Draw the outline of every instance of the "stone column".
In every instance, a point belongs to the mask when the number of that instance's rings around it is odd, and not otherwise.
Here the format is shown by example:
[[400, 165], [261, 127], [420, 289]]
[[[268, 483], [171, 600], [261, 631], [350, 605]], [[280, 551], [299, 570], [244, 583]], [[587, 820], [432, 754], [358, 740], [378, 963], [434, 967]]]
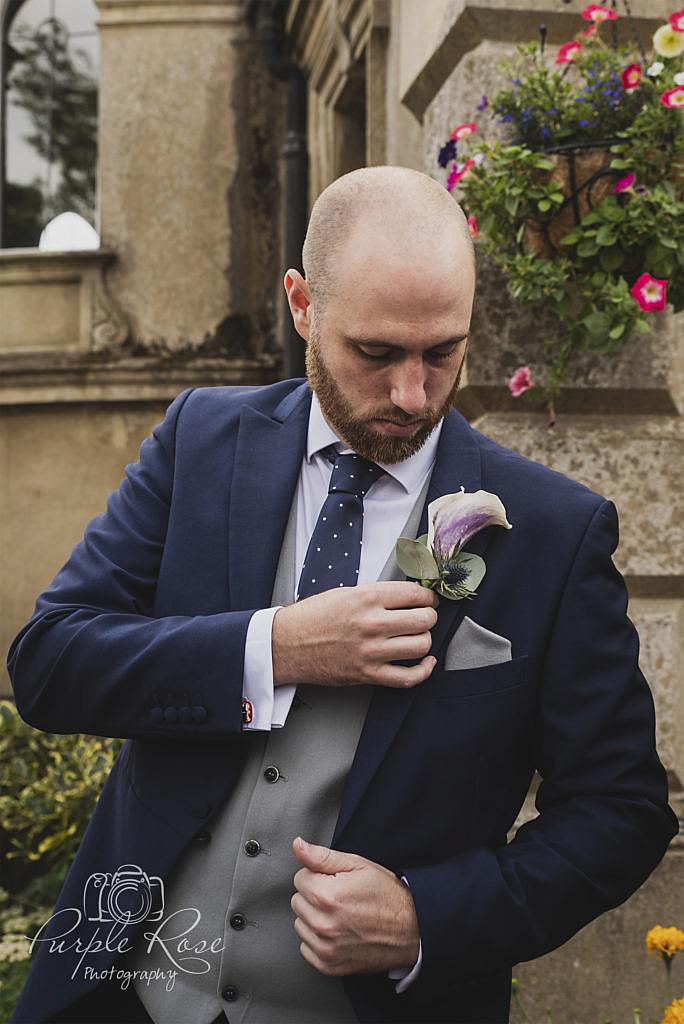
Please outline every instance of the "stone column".
[[[253, 208], [265, 198], [255, 189], [254, 170], [246, 153], [259, 127], [249, 114], [255, 86], [254, 66], [259, 54], [247, 21], [244, 0], [97, 0], [101, 16], [101, 81], [99, 179], [100, 230], [103, 243], [118, 252], [118, 262], [110, 277], [110, 289], [129, 317], [134, 351], [201, 351], [207, 354], [260, 359], [264, 343], [253, 322], [261, 304], [271, 301], [272, 281], [266, 293], [257, 279], [263, 258], [260, 249], [267, 227]], [[261, 92], [265, 103], [258, 117], [268, 118], [268, 89]], [[265, 169], [274, 181], [276, 168]]]

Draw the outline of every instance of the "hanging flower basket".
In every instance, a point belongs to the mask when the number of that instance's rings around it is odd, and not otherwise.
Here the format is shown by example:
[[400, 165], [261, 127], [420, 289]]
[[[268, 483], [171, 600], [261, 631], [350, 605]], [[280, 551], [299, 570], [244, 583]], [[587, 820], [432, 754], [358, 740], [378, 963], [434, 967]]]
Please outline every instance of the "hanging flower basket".
[[616, 138], [598, 145], [594, 143], [564, 146], [557, 151], [546, 151], [555, 168], [549, 172], [548, 179], [563, 195], [563, 202], [548, 221], [535, 216], [528, 218], [522, 240], [525, 249], [547, 259], [552, 259], [555, 253], [559, 252], [563, 238], [578, 226], [583, 218], [611, 194], [614, 186], [622, 174], [611, 168], [612, 154], [608, 147], [621, 141]]
[[[554, 336], [544, 339], [542, 356], [531, 357], [507, 382], [512, 393], [545, 401], [553, 417], [553, 403], [577, 354], [586, 351], [608, 352], [622, 346], [636, 331], [650, 331], [652, 314], [670, 304], [675, 311], [684, 309], [684, 10], [675, 12], [653, 37], [654, 55], [647, 57], [631, 24], [637, 50], [617, 46], [617, 10], [592, 3], [581, 12], [586, 28], [552, 54], [546, 48], [546, 29], [540, 25], [540, 41], [519, 47], [517, 57], [503, 66], [511, 81], [491, 102], [483, 96], [477, 111], [497, 118], [507, 137], [491, 141], [477, 141], [486, 134], [481, 123], [470, 121], [455, 127], [438, 158], [447, 171], [446, 188], [459, 190], [473, 236], [505, 273], [511, 295], [522, 304], [552, 311], [559, 325]], [[534, 377], [543, 362], [548, 370], [545, 387], [536, 386]], [[614, 27], [611, 41], [601, 38], [606, 25]]]

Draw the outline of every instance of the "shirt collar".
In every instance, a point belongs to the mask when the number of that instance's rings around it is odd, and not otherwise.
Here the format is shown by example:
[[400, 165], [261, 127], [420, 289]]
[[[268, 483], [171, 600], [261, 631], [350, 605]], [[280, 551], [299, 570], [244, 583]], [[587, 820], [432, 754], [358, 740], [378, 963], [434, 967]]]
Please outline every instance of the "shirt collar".
[[[389, 464], [377, 463], [410, 494], [419, 488], [435, 459], [443, 422], [443, 418], [433, 430], [420, 450], [401, 462]], [[309, 418], [307, 441], [307, 461], [311, 462], [314, 455], [322, 449], [334, 443], [341, 444], [341, 451], [350, 450], [347, 444], [340, 439], [323, 415], [316, 393], [313, 392]]]

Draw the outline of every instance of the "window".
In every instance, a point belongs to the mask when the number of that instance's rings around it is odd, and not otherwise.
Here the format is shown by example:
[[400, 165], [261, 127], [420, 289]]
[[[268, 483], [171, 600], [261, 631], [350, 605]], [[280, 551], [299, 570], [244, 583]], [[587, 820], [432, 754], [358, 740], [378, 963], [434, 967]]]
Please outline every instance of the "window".
[[99, 58], [99, 40], [96, 25], [97, 9], [91, 0], [0, 0], [0, 29], [2, 37], [0, 104], [2, 174], [0, 180], [0, 246], [5, 247], [37, 246], [44, 226], [57, 215], [69, 211], [78, 214], [96, 228], [97, 101]]

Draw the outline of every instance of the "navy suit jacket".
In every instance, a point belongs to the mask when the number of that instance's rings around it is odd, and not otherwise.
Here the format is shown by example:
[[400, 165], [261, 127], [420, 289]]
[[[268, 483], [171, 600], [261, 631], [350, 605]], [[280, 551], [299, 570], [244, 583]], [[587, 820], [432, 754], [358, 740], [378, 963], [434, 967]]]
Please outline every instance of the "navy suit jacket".
[[[626, 613], [627, 589], [611, 558], [619, 540], [615, 505], [584, 486], [497, 444], [453, 411], [445, 419], [427, 501], [459, 489], [495, 491], [503, 502], [513, 529], [486, 528], [465, 546], [485, 558], [488, 571], [473, 601], [440, 601], [431, 651], [439, 661], [429, 680], [407, 691], [376, 686], [344, 792], [332, 846], [369, 858], [408, 878], [416, 908], [424, 954], [419, 979], [400, 996], [384, 972], [342, 978], [360, 1021], [507, 1021], [512, 966], [558, 947], [596, 916], [626, 900], [658, 864], [678, 826], [667, 800], [666, 775], [655, 751], [653, 698], [638, 665], [638, 636]], [[9, 666], [19, 712], [28, 723], [45, 731], [128, 738], [110, 773], [55, 908], [80, 907], [88, 875], [132, 862], [164, 878], [214, 810], [229, 798], [253, 735], [240, 729], [244, 643], [252, 611], [269, 606], [281, 544], [305, 446], [311, 393], [305, 380], [290, 380], [263, 387], [190, 388], [176, 397], [101, 515], [94, 519], [9, 649]], [[74, 973], [78, 953], [51, 953], [43, 942], [12, 1020], [48, 1021], [98, 983]], [[512, 661], [472, 669], [444, 670], [444, 649], [466, 613], [477, 622], [512, 641]], [[536, 769], [541, 776], [536, 817], [505, 842]], [[101, 970], [115, 961], [115, 951], [87, 958]]]

